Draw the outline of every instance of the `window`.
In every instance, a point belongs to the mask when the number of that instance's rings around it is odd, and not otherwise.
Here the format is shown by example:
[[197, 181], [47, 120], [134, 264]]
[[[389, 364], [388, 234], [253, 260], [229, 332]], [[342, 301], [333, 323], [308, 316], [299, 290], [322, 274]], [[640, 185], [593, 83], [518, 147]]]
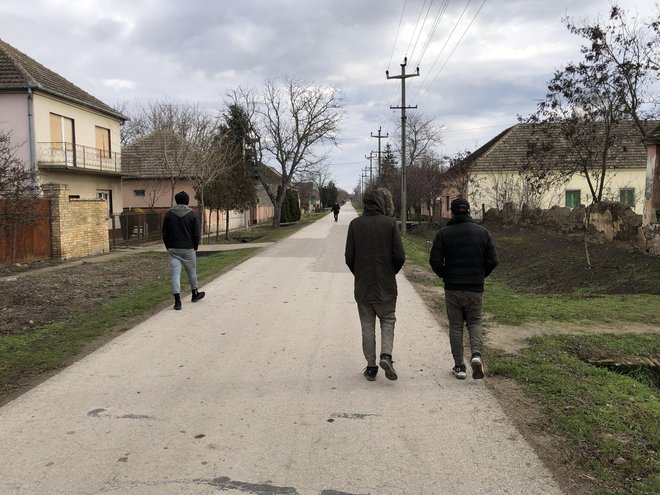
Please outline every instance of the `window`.
[[53, 152], [53, 158], [57, 158], [68, 165], [75, 165], [74, 160], [75, 141], [74, 126], [74, 120], [60, 115], [51, 113], [50, 118], [51, 149]]
[[97, 126], [95, 128], [97, 155], [97, 156], [101, 158], [109, 158], [111, 153], [110, 142], [110, 131], [111, 130]]
[[145, 190], [135, 190], [133, 191], [134, 197], [145, 197]]
[[573, 208], [581, 204], [581, 194], [580, 190], [566, 190], [566, 196], [565, 194], [566, 202], [566, 207]]
[[112, 216], [113, 207], [112, 202], [112, 191], [110, 190], [97, 190], [97, 198], [105, 200], [107, 202], [108, 212], [108, 216]]
[[620, 202], [632, 208], [635, 206], [635, 188], [621, 188], [619, 192], [620, 192]]

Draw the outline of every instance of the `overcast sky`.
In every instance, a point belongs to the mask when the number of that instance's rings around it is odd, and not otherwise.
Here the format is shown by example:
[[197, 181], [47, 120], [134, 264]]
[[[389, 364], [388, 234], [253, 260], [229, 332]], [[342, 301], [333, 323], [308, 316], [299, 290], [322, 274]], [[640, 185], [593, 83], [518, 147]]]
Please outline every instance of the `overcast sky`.
[[[443, 127], [441, 155], [475, 149], [515, 122], [517, 115], [532, 113], [554, 71], [572, 60], [579, 60], [580, 39], [567, 32], [562, 17], [589, 21], [608, 14], [610, 0], [222, 0], [30, 0], [0, 0], [0, 38], [110, 105], [126, 102], [157, 100], [198, 102], [215, 112], [220, 109], [227, 91], [238, 86], [260, 88], [265, 79], [289, 76], [323, 85], [340, 85], [346, 100], [346, 118], [342, 127], [340, 147], [333, 150], [328, 164], [337, 186], [352, 192], [378, 141], [369, 135], [381, 129], [393, 143], [400, 138], [395, 129], [401, 111], [388, 108], [401, 104], [401, 80], [386, 80], [385, 71], [398, 76], [404, 56], [408, 56], [407, 74], [419, 66], [420, 76], [406, 79], [407, 105], [419, 106], [416, 111]], [[658, 15], [657, 0], [619, 0], [620, 7], [643, 16]]]

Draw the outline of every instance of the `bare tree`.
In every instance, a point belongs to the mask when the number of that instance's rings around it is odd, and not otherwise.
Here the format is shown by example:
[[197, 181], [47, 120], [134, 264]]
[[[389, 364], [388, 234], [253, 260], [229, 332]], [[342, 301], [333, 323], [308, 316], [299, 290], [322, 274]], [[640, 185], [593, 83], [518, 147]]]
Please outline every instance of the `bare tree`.
[[37, 181], [37, 172], [26, 167], [25, 163], [16, 156], [18, 146], [12, 140], [12, 133], [0, 130], [0, 231], [18, 223], [32, 223], [35, 219], [33, 213], [32, 202], [38, 195]]
[[643, 110], [650, 101], [649, 91], [660, 74], [657, 55], [660, 48], [659, 24], [657, 17], [640, 22], [636, 19], [629, 21], [625, 13], [615, 5], [610, 10], [609, 24], [593, 23], [579, 27], [569, 19], [565, 21], [569, 31], [584, 38], [586, 42], [582, 47], [583, 61], [567, 64], [564, 69], [556, 71], [548, 86], [548, 92], [535, 113], [526, 120], [533, 125], [528, 147], [528, 162], [524, 168], [532, 185], [540, 191], [570, 178], [573, 174], [578, 173], [586, 179], [593, 203], [602, 201], [607, 176], [618, 164], [626, 161], [626, 144], [631, 141], [630, 128], [632, 124], [637, 130], [637, 136], [632, 138], [641, 144], [651, 127], [643, 120], [651, 114]]
[[343, 103], [340, 89], [331, 86], [323, 87], [286, 77], [281, 85], [274, 81], [267, 81], [264, 85], [263, 92], [259, 95], [253, 90], [238, 89], [229, 95], [233, 102], [242, 106], [250, 118], [252, 143], [258, 163], [263, 163], [264, 156], [277, 162], [280, 180], [275, 188], [262, 176], [261, 167], [257, 167], [259, 178], [274, 207], [273, 227], [279, 227], [281, 209], [287, 190], [296, 174], [305, 174], [317, 169], [327, 157], [327, 150], [322, 147], [329, 144], [336, 145], [336, 137], [343, 114]]
[[135, 182], [136, 187], [141, 187], [144, 192], [144, 201], [147, 208], [153, 210], [159, 198], [165, 191], [167, 187], [163, 181], [156, 179], [144, 178]]
[[656, 14], [647, 18], [631, 17], [615, 3], [612, 3], [607, 21], [600, 20], [579, 26], [570, 18], [564, 20], [569, 31], [585, 39], [586, 43], [582, 48], [584, 59], [583, 64], [597, 66], [601, 77], [598, 82], [609, 87], [611, 93], [616, 95], [626, 115], [635, 122], [644, 140], [647, 136], [648, 130], [643, 121], [657, 116], [657, 103], [657, 97], [650, 90], [660, 77], [660, 7], [656, 4]]
[[166, 171], [170, 182], [171, 204], [174, 204], [177, 184], [183, 178], [194, 180], [195, 176], [205, 177], [198, 179], [207, 183], [210, 156], [208, 151], [215, 128], [214, 119], [197, 104], [185, 103], [174, 103], [167, 101], [154, 101], [138, 108], [130, 117], [131, 132], [127, 133], [132, 141], [149, 137], [153, 145], [144, 151], [155, 153], [162, 166]]
[[[442, 139], [441, 130], [434, 124], [434, 119], [426, 116], [420, 112], [416, 112], [408, 115], [406, 121], [406, 147], [408, 156], [406, 162], [409, 164], [413, 164], [423, 157], [434, 157], [438, 146], [442, 145]], [[398, 122], [397, 126], [400, 132], [401, 123]], [[401, 152], [400, 147], [397, 151]]]

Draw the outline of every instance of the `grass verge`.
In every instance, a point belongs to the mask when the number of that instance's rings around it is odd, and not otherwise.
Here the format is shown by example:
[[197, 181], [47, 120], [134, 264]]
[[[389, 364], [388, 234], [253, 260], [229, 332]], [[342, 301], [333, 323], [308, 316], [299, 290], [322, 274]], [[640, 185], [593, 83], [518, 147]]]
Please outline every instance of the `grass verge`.
[[529, 347], [516, 356], [494, 355], [489, 360], [489, 373], [514, 379], [523, 385], [542, 407], [547, 419], [545, 426], [552, 434], [560, 436], [566, 446], [566, 463], [578, 466], [596, 480], [598, 494], [660, 494], [660, 404], [657, 387], [647, 380], [618, 374], [583, 362], [584, 355], [609, 355], [613, 352], [619, 355], [657, 355], [660, 351], [660, 334], [651, 335], [583, 336], [541, 336], [530, 339]]
[[[68, 364], [85, 350], [94, 341], [118, 328], [124, 330], [142, 316], [150, 313], [171, 299], [171, 288], [168, 276], [164, 276], [160, 279], [139, 285], [128, 287], [123, 296], [105, 302], [91, 311], [74, 313], [65, 321], [58, 321], [25, 333], [4, 336], [0, 341], [0, 403], [15, 390], [23, 388], [37, 377], [61, 368]], [[213, 254], [199, 257], [197, 267], [199, 280], [207, 280], [214, 277], [252, 255], [255, 249], [244, 249]], [[140, 265], [139, 256], [151, 256], [148, 254], [135, 254], [136, 267]]]
[[[576, 289], [571, 292], [553, 294], [523, 291], [512, 287], [506, 282], [508, 273], [501, 276], [497, 273], [510, 268], [502, 264], [486, 281], [486, 289], [484, 293], [484, 305], [490, 319], [496, 323], [511, 325], [520, 325], [530, 322], [556, 321], [583, 324], [626, 322], [660, 325], [660, 296], [653, 294], [600, 294], [593, 288]], [[428, 262], [430, 246], [427, 238], [408, 234], [403, 240], [408, 262], [430, 270]], [[515, 268], [519, 270], [524, 269], [524, 264], [534, 265], [538, 261], [530, 255], [528, 260], [521, 260]], [[442, 285], [442, 281], [436, 277], [425, 283], [432, 285]], [[543, 253], [538, 253], [539, 259]], [[640, 263], [646, 261], [641, 258]]]

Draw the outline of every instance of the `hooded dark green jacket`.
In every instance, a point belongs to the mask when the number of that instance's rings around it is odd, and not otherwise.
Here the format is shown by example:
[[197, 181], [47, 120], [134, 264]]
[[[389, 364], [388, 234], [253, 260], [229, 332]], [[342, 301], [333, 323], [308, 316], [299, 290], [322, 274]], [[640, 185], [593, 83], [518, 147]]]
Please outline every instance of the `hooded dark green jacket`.
[[345, 262], [355, 277], [354, 282], [354, 292], [355, 300], [360, 303], [379, 303], [395, 301], [398, 294], [395, 276], [401, 269], [405, 261], [405, 253], [397, 225], [394, 219], [386, 215], [385, 200], [382, 193], [377, 191], [368, 191], [363, 195], [364, 209], [363, 215], [351, 221], [348, 231], [345, 250]]

